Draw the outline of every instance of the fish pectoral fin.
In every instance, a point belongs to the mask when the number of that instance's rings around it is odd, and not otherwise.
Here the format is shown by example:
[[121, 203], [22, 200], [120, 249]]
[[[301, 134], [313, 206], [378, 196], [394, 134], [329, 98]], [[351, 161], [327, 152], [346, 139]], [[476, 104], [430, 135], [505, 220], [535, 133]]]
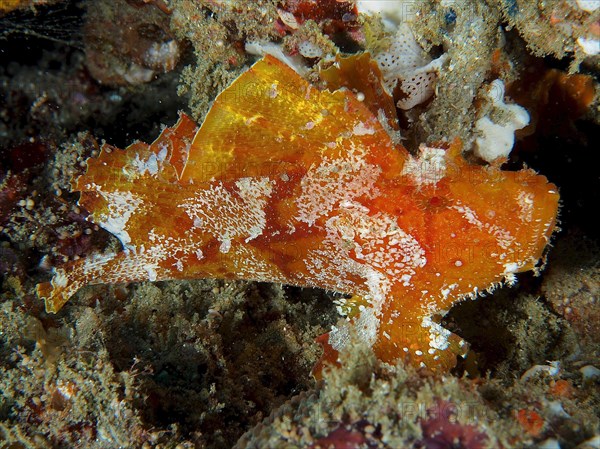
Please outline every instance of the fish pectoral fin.
[[420, 355], [416, 353], [410, 355], [413, 365], [435, 372], [447, 372], [455, 367], [457, 363], [457, 357], [465, 358], [469, 350], [469, 344], [459, 336], [438, 325], [442, 332], [427, 332], [426, 329], [424, 339], [428, 342], [428, 347], [421, 351]]
[[468, 343], [461, 338], [427, 316], [415, 320], [397, 321], [381, 327], [375, 350], [380, 359], [393, 363], [398, 359], [403, 360], [418, 368], [425, 368], [434, 372], [447, 372], [456, 366], [458, 356], [465, 357], [469, 349]]
[[447, 372], [456, 366], [458, 356], [465, 358], [470, 346], [462, 338], [441, 325], [437, 316], [423, 315], [419, 309], [411, 316], [406, 309], [393, 313], [389, 310], [378, 315], [369, 305], [368, 301], [357, 295], [342, 300], [347, 319], [338, 323], [330, 332], [322, 335], [315, 340], [323, 347], [323, 354], [313, 369], [313, 376], [318, 379], [322, 378], [324, 369], [328, 366], [332, 367], [340, 366], [339, 351], [352, 350], [360, 345], [354, 344], [361, 342], [370, 346], [379, 360], [392, 364], [404, 362], [418, 368], [426, 369], [433, 372]]
[[367, 299], [362, 296], [355, 294], [349, 297], [343, 297], [335, 300], [336, 306], [339, 314], [346, 317], [351, 318], [356, 316], [365, 308], [371, 306]]

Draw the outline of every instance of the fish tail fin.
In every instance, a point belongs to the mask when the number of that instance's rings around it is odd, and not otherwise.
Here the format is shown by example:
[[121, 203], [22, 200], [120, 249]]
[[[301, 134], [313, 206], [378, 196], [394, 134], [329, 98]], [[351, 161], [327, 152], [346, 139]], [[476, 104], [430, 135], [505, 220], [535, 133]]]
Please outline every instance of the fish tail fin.
[[137, 273], [131, 269], [136, 267], [132, 261], [133, 255], [128, 255], [123, 252], [118, 253], [99, 254], [67, 263], [54, 269], [53, 278], [48, 282], [41, 283], [36, 286], [37, 296], [45, 301], [45, 308], [48, 313], [57, 313], [74, 294], [81, 288], [87, 285], [105, 282], [117, 282], [130, 279], [124, 275], [131, 273], [132, 280], [139, 280], [134, 278]]
[[37, 284], [36, 289], [37, 296], [45, 301], [45, 308], [47, 313], [57, 313], [77, 290], [85, 284], [76, 277], [70, 274], [63, 268], [57, 268], [51, 281]]

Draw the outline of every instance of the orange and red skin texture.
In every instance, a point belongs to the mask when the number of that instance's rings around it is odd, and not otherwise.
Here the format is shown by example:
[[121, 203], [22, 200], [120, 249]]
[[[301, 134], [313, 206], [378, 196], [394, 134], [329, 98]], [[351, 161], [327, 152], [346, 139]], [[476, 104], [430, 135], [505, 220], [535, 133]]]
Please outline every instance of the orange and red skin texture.
[[[297, 219], [305, 175], [326, 158], [333, 160], [347, 157], [351, 145], [364, 149], [363, 162], [380, 170], [371, 192], [351, 199], [369, 210], [363, 220], [392, 216], [402, 230], [418, 241], [428, 262], [415, 270], [408, 284], [393, 278], [378, 316], [380, 324], [372, 348], [382, 361], [393, 362], [401, 358], [438, 372], [454, 367], [456, 354], [465, 353], [459, 338], [449, 334], [447, 349], [430, 352], [430, 331], [422, 325], [424, 318], [444, 312], [461, 299], [501, 283], [507, 275], [504, 262], [519, 262], [518, 272], [534, 269], [555, 227], [558, 204], [557, 188], [531, 170], [508, 172], [495, 167], [471, 166], [462, 158], [460, 142], [446, 145], [444, 175], [435, 183], [419, 182], [415, 176], [402, 172], [412, 156], [403, 148], [395, 145], [366, 105], [348, 91], [319, 91], [273, 57], [259, 61], [219, 96], [200, 129], [183, 113], [175, 127], [166, 129], [152, 146], [137, 142], [124, 151], [105, 146], [99, 157], [88, 161], [88, 171], [73, 184], [81, 193], [80, 204], [91, 212], [91, 219], [99, 222], [109, 204], [91, 185], [133, 193], [144, 201], [126, 223], [133, 248], [119, 253], [99, 269], [83, 274], [84, 260], [68, 263], [63, 269], [68, 279], [39, 285], [37, 294], [46, 299], [46, 308], [55, 313], [79, 287], [89, 284], [144, 281], [150, 276], [138, 267], [125, 274], [116, 266], [141, 260], [140, 247], [151, 248], [150, 232], [190, 242], [187, 255], [175, 244], [157, 269], [155, 280], [211, 278], [245, 279], [323, 288], [366, 297], [372, 292], [358, 274], [335, 279], [336, 264], [346, 256], [359, 264], [365, 263], [352, 248], [332, 254], [324, 271], [332, 271], [326, 280], [312, 275], [306, 262], [311, 252], [322, 249], [331, 217], [352, 221], [354, 212], [339, 204], [310, 223]], [[217, 204], [212, 212], [217, 223], [206, 223], [199, 229], [181, 206], [198, 192], [222, 187], [233, 201], [245, 203], [235, 182], [247, 178], [268, 180], [272, 189], [262, 208], [267, 222], [256, 237], [239, 236], [231, 239], [231, 251], [225, 252], [216, 236], [219, 220], [235, 220], [244, 207], [229, 216]], [[157, 155], [161, 148], [168, 148], [168, 154], [158, 173], [129, 176], [123, 171], [133, 159]], [[472, 209], [482, 221], [509, 232], [515, 239], [510, 248], [500, 248], [493, 234], [469, 221], [455, 207], [457, 202]], [[533, 200], [532, 219], [527, 223], [519, 218], [517, 196], [524, 192]], [[324, 360], [335, 361], [337, 352], [324, 340]], [[372, 133], [352, 132], [356, 123], [365, 123]], [[495, 260], [500, 250], [508, 254], [503, 261]], [[450, 284], [457, 284], [448, 294], [441, 293]], [[200, 260], [193, 252], [194, 247], [203, 251]], [[359, 235], [350, 244], [363, 245]], [[389, 250], [384, 243], [373, 249]], [[336, 141], [334, 149], [323, 144]], [[360, 314], [354, 309], [352, 321]], [[309, 128], [313, 120], [320, 123]]]

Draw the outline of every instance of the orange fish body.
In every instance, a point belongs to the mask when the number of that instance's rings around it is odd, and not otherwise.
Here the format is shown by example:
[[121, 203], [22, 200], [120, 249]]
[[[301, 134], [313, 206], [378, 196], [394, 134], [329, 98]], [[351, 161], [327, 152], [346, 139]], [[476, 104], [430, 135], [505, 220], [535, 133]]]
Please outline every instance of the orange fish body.
[[531, 170], [508, 172], [492, 167], [469, 165], [463, 160], [458, 143], [442, 148], [423, 147], [417, 158], [395, 145], [375, 115], [348, 90], [319, 91], [278, 60], [267, 56], [247, 71], [217, 98], [200, 129], [183, 113], [174, 128], [167, 128], [153, 144], [134, 143], [125, 152], [105, 145], [99, 157], [88, 160], [88, 171], [73, 184], [81, 193], [80, 204], [91, 212], [91, 219], [121, 239], [124, 249], [116, 254], [94, 256], [58, 267], [51, 282], [37, 286], [49, 312], [57, 312], [80, 287], [90, 284], [201, 278], [245, 279], [315, 287], [356, 295], [339, 306], [352, 317], [329, 334], [326, 347], [338, 351], [349, 341], [351, 325], [384, 362], [404, 358], [436, 371], [453, 367], [456, 354], [464, 352], [462, 340], [439, 325], [433, 318], [461, 300], [536, 267], [555, 225], [559, 197], [555, 186]]

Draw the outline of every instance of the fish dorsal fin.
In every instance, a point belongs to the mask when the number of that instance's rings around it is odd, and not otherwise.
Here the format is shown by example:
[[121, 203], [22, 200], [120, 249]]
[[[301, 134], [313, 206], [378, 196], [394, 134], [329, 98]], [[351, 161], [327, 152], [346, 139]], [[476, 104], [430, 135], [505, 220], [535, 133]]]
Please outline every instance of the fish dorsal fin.
[[98, 156], [87, 159], [87, 171], [71, 183], [73, 189], [82, 193], [78, 204], [90, 212], [92, 221], [101, 225], [121, 239], [124, 245], [134, 244], [135, 240], [128, 231], [132, 224], [126, 222], [135, 210], [138, 214], [144, 203], [152, 203], [155, 199], [147, 196], [155, 196], [166, 187], [177, 184], [188, 157], [191, 142], [197, 130], [196, 124], [186, 115], [181, 113], [178, 122], [172, 127], [165, 128], [153, 143], [135, 142], [124, 150], [104, 144]]
[[[380, 168], [383, 177], [393, 178], [399, 175], [407, 155], [405, 150], [398, 151], [374, 114], [348, 90], [320, 91], [279, 60], [268, 56], [255, 64], [217, 97], [202, 126], [196, 131], [196, 124], [183, 113], [174, 127], [165, 129], [153, 144], [137, 142], [123, 150], [104, 144], [98, 157], [88, 159], [88, 170], [74, 182], [73, 189], [81, 192], [79, 204], [91, 213], [91, 219], [118, 237], [125, 247], [139, 246], [139, 236], [147, 235], [151, 226], [152, 206], [160, 203], [164, 213], [177, 214], [173, 198], [175, 190], [186, 189], [189, 184], [200, 184], [213, 181], [230, 181], [248, 177], [281, 177], [289, 171], [304, 171], [327, 160], [342, 159], [356, 166], [354, 172], [367, 163]], [[359, 162], [349, 154], [361, 154]]]
[[364, 97], [363, 102], [380, 121], [385, 120], [386, 126], [392, 131], [399, 131], [399, 127], [395, 103], [393, 99], [386, 91], [382, 83], [383, 76], [377, 63], [369, 53], [360, 53], [346, 56], [336, 55], [335, 63], [329, 67], [320, 71], [320, 76], [326, 83], [327, 88], [331, 91], [337, 90], [344, 87], [358, 93]]
[[182, 176], [182, 182], [202, 182], [251, 176], [268, 176], [285, 170], [288, 165], [307, 167], [324, 157], [341, 157], [352, 147], [361, 146], [382, 168], [384, 173], [397, 174], [406, 155], [393, 149], [391, 140], [375, 116], [349, 90], [322, 91], [313, 86], [286, 65], [275, 58], [268, 55], [256, 63], [218, 96], [195, 137], [190, 150], [190, 155]]
[[160, 174], [163, 179], [180, 178], [188, 157], [190, 144], [197, 130], [195, 122], [184, 113], [180, 113], [179, 119], [174, 126], [165, 128], [152, 144], [147, 144], [139, 141], [129, 145], [124, 151], [107, 144], [103, 145], [99, 155], [88, 159], [86, 172], [72, 182], [73, 190], [84, 192], [87, 184], [94, 184], [104, 187], [107, 182], [125, 187], [131, 187], [136, 180], [146, 175], [156, 176]]

